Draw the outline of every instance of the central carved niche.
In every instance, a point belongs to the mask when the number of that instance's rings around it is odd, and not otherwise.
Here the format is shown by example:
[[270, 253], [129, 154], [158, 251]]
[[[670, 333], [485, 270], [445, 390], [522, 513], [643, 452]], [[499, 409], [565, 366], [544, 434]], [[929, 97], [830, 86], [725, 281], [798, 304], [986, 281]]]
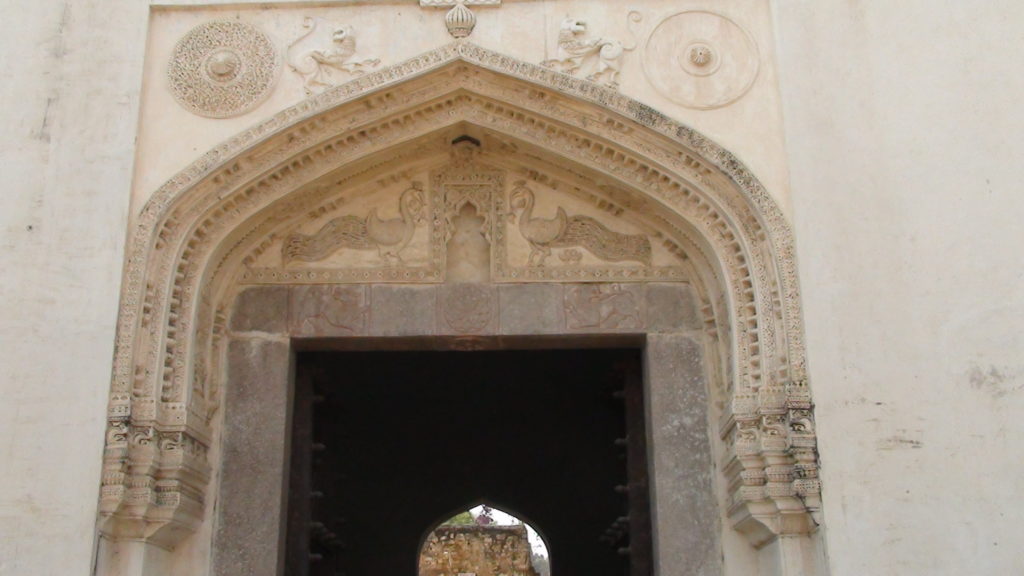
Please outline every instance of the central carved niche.
[[682, 281], [688, 277], [676, 246], [659, 239], [660, 235], [588, 201], [521, 177], [510, 178], [508, 171], [482, 161], [480, 142], [466, 135], [453, 140], [448, 164], [378, 182], [374, 188], [351, 193], [345, 189], [307, 213], [307, 218], [278, 233], [247, 257], [241, 284], [434, 283], [609, 282]]

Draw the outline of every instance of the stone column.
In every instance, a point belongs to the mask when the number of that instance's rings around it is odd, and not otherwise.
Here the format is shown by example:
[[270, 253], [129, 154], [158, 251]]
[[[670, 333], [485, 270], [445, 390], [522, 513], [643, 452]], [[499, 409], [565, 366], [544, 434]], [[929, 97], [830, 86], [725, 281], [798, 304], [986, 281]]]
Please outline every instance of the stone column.
[[714, 471], [709, 434], [707, 389], [700, 345], [691, 337], [675, 334], [649, 334], [645, 353], [645, 390], [647, 397], [651, 499], [654, 535], [655, 575], [660, 576], [719, 576], [722, 572], [720, 535], [721, 523], [712, 477]]
[[219, 507], [215, 537], [214, 573], [218, 576], [276, 576], [283, 573], [290, 425], [289, 419], [292, 385], [292, 362], [289, 342], [286, 337], [266, 335], [232, 339], [228, 352], [228, 377], [225, 401], [224, 452], [222, 457]]

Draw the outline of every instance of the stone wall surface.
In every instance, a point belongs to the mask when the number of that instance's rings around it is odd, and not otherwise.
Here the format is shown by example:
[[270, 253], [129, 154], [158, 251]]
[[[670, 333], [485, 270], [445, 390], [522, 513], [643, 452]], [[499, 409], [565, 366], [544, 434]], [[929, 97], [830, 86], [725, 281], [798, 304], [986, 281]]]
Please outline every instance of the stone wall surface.
[[123, 0], [39, 2], [1, 1], [0, 48], [5, 55], [0, 64], [0, 162], [5, 172], [0, 192], [0, 302], [0, 575], [91, 573], [103, 437], [132, 172], [148, 8], [144, 2]]
[[[739, 102], [711, 110], [686, 109], [648, 85], [636, 53], [626, 57], [621, 90], [710, 136], [744, 161], [793, 216], [800, 258], [812, 386], [815, 394], [825, 490], [824, 523], [831, 574], [1008, 574], [1024, 572], [1024, 558], [1017, 548], [1020, 507], [1011, 496], [1024, 489], [1024, 470], [1015, 441], [1024, 434], [1023, 291], [1019, 224], [1024, 202], [1016, 190], [1021, 170], [1024, 78], [1017, 69], [1024, 53], [1019, 27], [1024, 8], [1009, 0], [939, 4], [929, 1], [655, 0], [629, 3], [648, 14], [639, 29], [647, 33], [674, 14], [693, 8], [724, 12], [750, 32], [759, 50], [760, 73]], [[40, 2], [3, 0], [0, 75], [0, 161], [6, 176], [0, 210], [0, 428], [0, 575], [93, 573], [96, 509], [117, 305], [128, 220], [157, 186], [214, 145], [303, 98], [302, 81], [285, 67], [278, 88], [252, 112], [227, 120], [202, 119], [177, 106], [167, 90], [167, 58], [181, 34], [215, 16], [257, 22], [282, 47], [298, 34], [306, 12], [326, 12], [326, 3], [169, 2], [154, 7], [144, 0], [71, 0]], [[507, 1], [502, 8], [481, 8], [473, 41], [534, 63], [553, 56], [559, 20], [567, 13], [589, 20], [594, 33], [629, 39], [626, 10], [617, 3]], [[360, 53], [389, 64], [450, 41], [440, 11], [421, 9], [412, 1], [338, 1], [358, 33]], [[787, 560], [773, 543], [762, 551], [762, 574], [769, 575]]]
[[1024, 295], [1021, 221], [1024, 199], [1020, 194], [1024, 80], [1017, 65], [1024, 54], [1024, 40], [1019, 27], [1024, 7], [1011, 1], [934, 3], [925, 0], [859, 2], [778, 2], [775, 7], [784, 111], [804, 300], [810, 372], [817, 406], [824, 487], [824, 522], [832, 574], [1010, 574], [1024, 571], [1019, 543], [1021, 510], [1013, 495], [1024, 490], [1024, 460], [1014, 456], [1024, 432], [1024, 336]]

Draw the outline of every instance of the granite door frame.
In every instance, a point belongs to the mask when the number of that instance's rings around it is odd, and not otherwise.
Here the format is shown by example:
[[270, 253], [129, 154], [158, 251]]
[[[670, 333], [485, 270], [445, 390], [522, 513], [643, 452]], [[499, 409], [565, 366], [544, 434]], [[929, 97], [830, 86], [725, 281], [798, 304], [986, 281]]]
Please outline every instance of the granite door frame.
[[[725, 516], [716, 493], [705, 337], [690, 286], [683, 283], [628, 284], [473, 284], [492, 314], [489, 323], [468, 334], [452, 325], [466, 327], [453, 317], [448, 294], [467, 287], [458, 285], [262, 286], [240, 292], [230, 321], [225, 398], [213, 540], [213, 575], [283, 575], [290, 439], [290, 413], [297, 350], [359, 350], [432, 349], [443, 350], [584, 348], [613, 346], [642, 348], [655, 572], [658, 576], [711, 575], [722, 573], [721, 531]], [[573, 305], [582, 292], [588, 301], [603, 304], [582, 315]]]

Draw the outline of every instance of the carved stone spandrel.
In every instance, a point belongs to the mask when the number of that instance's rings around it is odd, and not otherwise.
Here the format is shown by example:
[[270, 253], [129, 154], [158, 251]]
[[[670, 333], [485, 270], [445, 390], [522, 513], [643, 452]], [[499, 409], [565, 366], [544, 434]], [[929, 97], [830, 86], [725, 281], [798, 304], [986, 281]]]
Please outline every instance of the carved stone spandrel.
[[492, 334], [498, 331], [499, 310], [498, 301], [498, 290], [494, 285], [473, 283], [458, 283], [440, 286], [437, 290], [437, 317], [439, 334]]
[[517, 284], [513, 285], [501, 285], [499, 289], [500, 315], [500, 329], [502, 334], [522, 335], [545, 334], [555, 334], [564, 332], [564, 310], [562, 304], [562, 286], [555, 284]]
[[292, 288], [289, 324], [289, 333], [294, 336], [338, 337], [364, 335], [367, 331], [369, 308], [368, 286], [362, 285], [313, 285]]
[[646, 294], [648, 326], [647, 332], [676, 332], [698, 330], [702, 329], [702, 323], [697, 300], [692, 288], [686, 284], [652, 283], [647, 285]]
[[236, 332], [252, 332], [285, 333], [287, 325], [289, 297], [289, 289], [284, 286], [262, 286], [245, 289], [237, 296], [231, 316], [230, 329]]
[[436, 299], [434, 286], [391, 285], [374, 285], [371, 289], [370, 322], [369, 334], [375, 336], [426, 336], [434, 334], [435, 326]]
[[566, 327], [567, 331], [592, 332], [641, 332], [645, 326], [645, 307], [644, 286], [636, 284], [564, 284], [564, 303]]

